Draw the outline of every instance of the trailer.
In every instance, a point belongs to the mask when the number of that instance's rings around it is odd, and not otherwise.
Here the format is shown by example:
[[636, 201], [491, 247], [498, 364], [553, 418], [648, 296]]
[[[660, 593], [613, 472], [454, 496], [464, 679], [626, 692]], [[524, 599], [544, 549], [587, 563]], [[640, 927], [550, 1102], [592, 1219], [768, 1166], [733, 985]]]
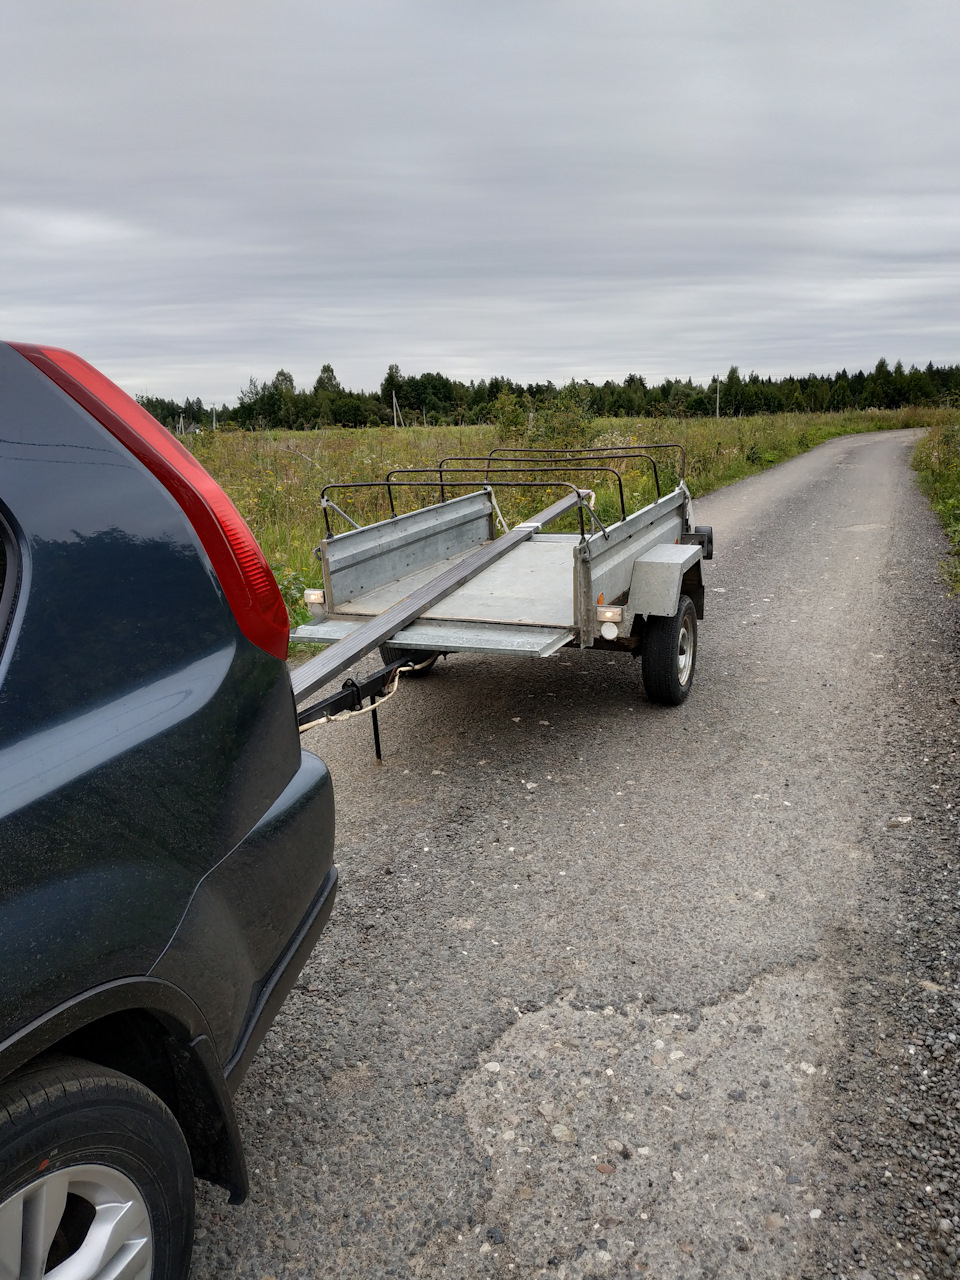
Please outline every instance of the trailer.
[[[297, 703], [304, 702], [378, 647], [386, 665], [360, 684], [349, 679], [339, 692], [299, 710], [301, 726], [372, 702], [404, 673], [426, 675], [441, 654], [468, 652], [547, 658], [565, 647], [626, 650], [640, 658], [644, 688], [651, 703], [677, 706], [690, 694], [696, 667], [698, 622], [704, 615], [703, 561], [713, 558], [712, 529], [694, 525], [682, 446], [659, 444], [608, 449], [497, 449], [482, 457], [444, 457], [436, 467], [394, 470], [381, 482], [326, 485], [320, 499], [326, 534], [315, 551], [323, 566], [323, 590], [304, 593], [314, 620], [293, 630], [290, 641], [330, 646], [291, 673]], [[345, 491], [377, 487], [386, 492], [390, 517], [361, 527], [334, 499]], [[509, 528], [501, 515], [497, 492], [519, 489], [561, 492], [549, 506]], [[641, 465], [648, 467], [657, 497], [636, 511], [627, 511], [623, 471]], [[604, 524], [595, 509], [596, 484], [605, 480], [619, 497], [619, 519]], [[395, 507], [399, 492], [434, 489], [439, 500], [399, 515]], [[672, 491], [661, 494], [662, 450], [677, 450], [679, 479]], [[566, 517], [574, 531], [551, 528]]]

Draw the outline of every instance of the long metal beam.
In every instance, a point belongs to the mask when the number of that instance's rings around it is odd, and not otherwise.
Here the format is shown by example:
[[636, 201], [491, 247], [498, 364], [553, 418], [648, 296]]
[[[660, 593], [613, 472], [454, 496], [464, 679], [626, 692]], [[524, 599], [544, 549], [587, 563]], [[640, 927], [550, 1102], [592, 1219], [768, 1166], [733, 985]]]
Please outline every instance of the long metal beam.
[[502, 536], [483, 546], [413, 592], [391, 608], [361, 624], [353, 632], [295, 670], [291, 677], [296, 701], [301, 701], [341, 674], [380, 644], [388, 640], [432, 606], [483, 571], [559, 516], [576, 507], [581, 500], [579, 492], [573, 491]]

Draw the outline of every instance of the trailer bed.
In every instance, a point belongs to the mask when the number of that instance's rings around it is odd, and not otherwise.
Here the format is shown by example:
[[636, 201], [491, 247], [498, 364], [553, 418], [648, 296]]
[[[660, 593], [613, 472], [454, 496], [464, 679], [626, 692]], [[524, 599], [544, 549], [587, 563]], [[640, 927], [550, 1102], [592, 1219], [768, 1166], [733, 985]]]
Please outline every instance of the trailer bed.
[[[573, 549], [579, 542], [578, 534], [546, 536], [538, 535], [514, 548], [504, 559], [492, 565], [422, 614], [423, 620], [448, 620], [548, 627], [573, 627], [573, 580], [575, 571]], [[379, 614], [396, 604], [440, 572], [464, 559], [470, 552], [462, 552], [439, 563], [421, 569], [362, 594], [350, 602], [345, 612], [352, 616], [367, 617]]]

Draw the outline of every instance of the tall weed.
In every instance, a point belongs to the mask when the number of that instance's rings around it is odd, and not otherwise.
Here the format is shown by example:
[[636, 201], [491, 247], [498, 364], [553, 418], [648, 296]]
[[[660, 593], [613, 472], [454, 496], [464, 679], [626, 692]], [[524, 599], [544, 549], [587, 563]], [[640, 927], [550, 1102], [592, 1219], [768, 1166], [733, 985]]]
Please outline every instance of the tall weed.
[[942, 568], [945, 579], [953, 592], [960, 591], [960, 429], [955, 414], [950, 414], [953, 420], [933, 423], [914, 451], [913, 461], [921, 486], [941, 520], [951, 545], [951, 553]]

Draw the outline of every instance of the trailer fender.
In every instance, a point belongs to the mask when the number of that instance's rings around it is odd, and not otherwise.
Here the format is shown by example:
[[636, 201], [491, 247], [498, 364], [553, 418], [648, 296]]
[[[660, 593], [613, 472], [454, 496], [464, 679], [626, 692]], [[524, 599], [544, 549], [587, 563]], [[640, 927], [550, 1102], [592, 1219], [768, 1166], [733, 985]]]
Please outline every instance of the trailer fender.
[[678, 544], [659, 544], [638, 558], [634, 564], [628, 598], [626, 613], [629, 618], [654, 616], [673, 617], [677, 612], [681, 591], [690, 597], [694, 604], [699, 618], [703, 616], [704, 594], [701, 569], [703, 549], [700, 545]]

